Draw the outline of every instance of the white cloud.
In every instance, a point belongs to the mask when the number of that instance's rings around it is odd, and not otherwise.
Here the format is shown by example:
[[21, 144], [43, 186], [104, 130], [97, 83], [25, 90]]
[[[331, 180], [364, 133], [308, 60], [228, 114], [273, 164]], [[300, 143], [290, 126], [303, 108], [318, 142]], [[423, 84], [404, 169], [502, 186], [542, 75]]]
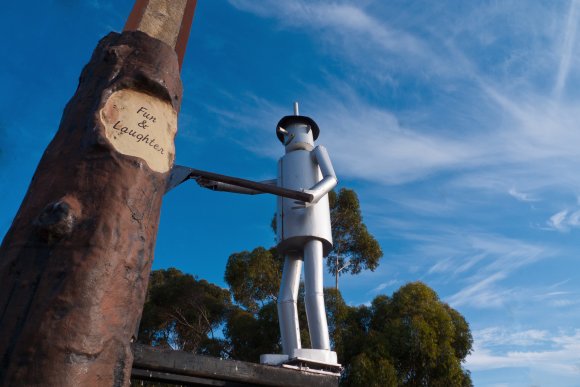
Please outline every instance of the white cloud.
[[[340, 45], [342, 49], [342, 55], [346, 55], [350, 60], [360, 65], [372, 62], [374, 66], [392, 61], [394, 56], [415, 68], [430, 66], [437, 71], [448, 71], [439, 58], [431, 49], [429, 45], [411, 33], [391, 26], [387, 19], [379, 19], [365, 11], [363, 7], [353, 5], [349, 3], [318, 1], [279, 1], [273, 0], [256, 2], [251, 0], [230, 0], [230, 3], [239, 9], [265, 17], [276, 19], [280, 27], [293, 28], [299, 27], [304, 33], [315, 33], [320, 41], [333, 46]], [[362, 52], [368, 53], [364, 56], [364, 62], [360, 61]]]
[[551, 252], [545, 247], [517, 240], [497, 236], [485, 235], [472, 235], [466, 237], [462, 235], [462, 239], [466, 239], [467, 244], [459, 245], [456, 240], [454, 246], [456, 252], [453, 261], [449, 263], [447, 272], [451, 274], [453, 278], [461, 274], [460, 283], [464, 284], [462, 288], [446, 298], [446, 302], [455, 307], [465, 306], [467, 305], [476, 308], [496, 308], [504, 306], [513, 300], [517, 291], [506, 284], [519, 270], [549, 256]]
[[548, 226], [559, 231], [566, 231], [569, 229], [568, 228], [564, 222], [568, 215], [569, 211], [567, 210], [563, 210], [551, 216], [547, 223], [548, 223]]
[[428, 270], [428, 274], [438, 273], [450, 271], [449, 270], [454, 267], [454, 263], [452, 259], [450, 258], [445, 258], [447, 259], [442, 259], [437, 262]]
[[369, 293], [376, 294], [384, 290], [389, 287], [390, 287], [399, 283], [400, 281], [396, 279], [393, 279], [386, 282], [383, 282], [367, 293]]
[[459, 274], [464, 272], [470, 269], [480, 262], [481, 261], [486, 258], [486, 253], [480, 253], [466, 258], [463, 263], [458, 266], [456, 266], [454, 273]]
[[580, 210], [572, 211], [565, 209], [554, 214], [549, 218], [547, 222], [548, 228], [562, 232], [567, 232], [571, 230], [569, 229], [580, 227]]
[[[404, 274], [399, 277], [405, 280], [421, 280], [436, 287], [445, 301], [455, 308], [470, 308], [481, 312], [483, 309], [518, 308], [534, 299], [534, 309], [541, 300], [543, 306], [555, 305], [555, 300], [564, 300], [568, 298], [539, 299], [537, 295], [537, 282], [520, 274], [534, 270], [532, 266], [554, 257], [558, 251], [548, 244], [540, 241], [530, 242], [520, 239], [508, 238], [495, 234], [481, 233], [467, 227], [443, 225], [439, 223], [428, 225], [433, 221], [429, 218], [423, 221], [416, 221], [414, 225], [404, 224], [400, 228], [398, 223], [388, 221], [383, 224], [391, 230], [390, 238], [408, 243], [413, 247], [403, 254], [387, 253], [388, 261], [384, 270], [401, 270]], [[543, 290], [542, 294], [560, 291], [570, 291], [558, 287], [566, 282], [561, 282]], [[378, 271], [377, 276], [387, 275]]]
[[556, 299], [558, 300], [553, 300], [551, 303], [552, 306], [562, 308], [566, 308], [571, 306], [580, 304], [580, 300], [576, 299]]
[[580, 7], [580, 1], [576, 0], [572, 0], [570, 4], [566, 26], [561, 51], [560, 60], [556, 82], [554, 87], [554, 91], [557, 97], [561, 96], [563, 90], [569, 73], [572, 60], [574, 46], [576, 35], [576, 31], [578, 23], [578, 10]]
[[[397, 240], [397, 252], [386, 252], [385, 266], [401, 268], [400, 281], [421, 279], [433, 285], [453, 307], [465, 307], [467, 312], [497, 321], [520, 313], [529, 318], [547, 310], [559, 313], [575, 305], [577, 291], [555, 287], [538, 292], [538, 277], [532, 266], [557, 254], [550, 241], [533, 239], [542, 231], [529, 226], [541, 224], [564, 233], [580, 225], [580, 208], [559, 201], [580, 192], [579, 154], [580, 91], [580, 63], [576, 33], [578, 2], [467, 2], [458, 13], [435, 5], [406, 7], [401, 4], [316, 1], [272, 1], [230, 0], [237, 8], [274, 21], [282, 31], [291, 30], [308, 38], [331, 60], [338, 59], [343, 72], [328, 74], [323, 84], [304, 85], [304, 104], [322, 129], [320, 142], [328, 148], [339, 177], [360, 183], [359, 195], [373, 196], [372, 220], [387, 241]], [[466, 366], [473, 371], [511, 367], [521, 367], [573, 374], [580, 340], [580, 332], [554, 334], [545, 329], [509, 331], [493, 328], [476, 332], [476, 349]], [[289, 110], [273, 104], [265, 109], [257, 100], [245, 97], [243, 114], [253, 120], [246, 125], [252, 129], [268, 110], [272, 114]], [[365, 288], [377, 293], [392, 285], [383, 278]], [[514, 214], [525, 227], [505, 231]], [[257, 137], [250, 138], [263, 155], [264, 148]], [[543, 233], [549, 238], [562, 238], [559, 233]], [[494, 308], [492, 318], [481, 308]], [[514, 199], [534, 206], [514, 205]], [[550, 270], [554, 283], [560, 278]], [[240, 120], [230, 118], [239, 127]]]
[[549, 332], [545, 330], [531, 329], [520, 331], [514, 331], [495, 326], [479, 330], [473, 333], [475, 339], [479, 346], [492, 347], [509, 345], [512, 346], [529, 346], [541, 344], [544, 344], [550, 340], [549, 336]]
[[540, 200], [536, 198], [531, 194], [518, 191], [516, 188], [513, 187], [509, 189], [508, 194], [518, 200], [524, 202], [535, 202]]
[[506, 278], [507, 274], [503, 272], [498, 272], [485, 278], [475, 280], [458, 292], [447, 298], [446, 300], [451, 306], [458, 307], [468, 305], [478, 308], [495, 308], [503, 306], [505, 302], [509, 299], [510, 292], [507, 290], [501, 290], [496, 286], [496, 283]]
[[[519, 367], [534, 370], [544, 370], [572, 375], [579, 375], [578, 364], [578, 354], [580, 350], [580, 329], [568, 334], [564, 333], [554, 334], [544, 330], [536, 330], [514, 331], [496, 327], [473, 332], [474, 340], [474, 352], [466, 358], [466, 367], [472, 371], [492, 370], [494, 369]], [[527, 350], [505, 350], [511, 348], [515, 346], [534, 347]]]
[[554, 308], [568, 308], [574, 305], [580, 304], [580, 300], [578, 297], [578, 292], [566, 290], [553, 291], [551, 286], [550, 288], [549, 286], [548, 291], [541, 292], [532, 297], [536, 300], [550, 306]]
[[[554, 100], [552, 95], [537, 85], [560, 63], [562, 88], [577, 71], [562, 64], [575, 56], [574, 45], [557, 43], [562, 41], [573, 42], [574, 32], [572, 21], [565, 30], [546, 23], [545, 16], [567, 20], [577, 7], [572, 6], [564, 16], [559, 8], [536, 4], [531, 6], [516, 3], [472, 6], [471, 12], [479, 17], [466, 24], [464, 15], [447, 14], [453, 24], [428, 13], [433, 8], [427, 7], [419, 14], [409, 18], [404, 8], [395, 11], [406, 17], [407, 24], [402, 24], [388, 4], [371, 11], [363, 5], [341, 2], [315, 1], [270, 1], [230, 0], [231, 4], [241, 10], [278, 21], [280, 29], [296, 29], [327, 48], [328, 55], [339, 55], [345, 64], [351, 64], [345, 79], [329, 79], [325, 88], [314, 85], [308, 86], [304, 106], [316, 106], [314, 117], [322, 128], [321, 140], [329, 150], [341, 177], [367, 180], [388, 185], [409, 183], [444, 174], [457, 189], [484, 189], [510, 195], [520, 201], [537, 201], [536, 196], [525, 192], [531, 190], [540, 195], [553, 187], [580, 187], [580, 177], [574, 170], [580, 159], [576, 144], [580, 143], [580, 131], [575, 130], [580, 114], [574, 94], [567, 100]], [[396, 81], [387, 88], [397, 90], [402, 73], [411, 74], [417, 86], [408, 92], [421, 94], [422, 90], [431, 90], [441, 97], [435, 100], [418, 101], [411, 110], [388, 108], [388, 104], [369, 103], [365, 91], [369, 89], [378, 92], [379, 86], [368, 79], [369, 71]], [[521, 60], [520, 64], [535, 67], [526, 72], [527, 79], [514, 78], [520, 67], [508, 67], [505, 74], [491, 73], [480, 63], [489, 51], [497, 50], [503, 36], [517, 36], [515, 49], [528, 50], [531, 55], [545, 54], [541, 60]], [[233, 99], [245, 108], [233, 112], [221, 106], [212, 110], [229, 119], [231, 125], [255, 128], [260, 116], [268, 119], [268, 131], [275, 112], [287, 112], [287, 108], [247, 96]], [[421, 28], [424, 19], [429, 19], [434, 28]], [[263, 154], [262, 139], [255, 150]], [[271, 152], [271, 157], [278, 157], [279, 152]], [[518, 14], [522, 19], [507, 17]], [[433, 126], [444, 128], [434, 131]]]
[[419, 179], [441, 170], [455, 169], [472, 164], [473, 160], [478, 158], [478, 151], [463, 142], [427, 134], [401, 126], [397, 118], [390, 112], [364, 104], [357, 96], [351, 94], [351, 103], [347, 106], [339, 100], [334, 99], [329, 96], [321, 96], [327, 103], [321, 107], [317, 119], [323, 128], [329, 128], [329, 134], [323, 137], [327, 146], [336, 160], [337, 168], [346, 176], [381, 182], [387, 184], [399, 184]]

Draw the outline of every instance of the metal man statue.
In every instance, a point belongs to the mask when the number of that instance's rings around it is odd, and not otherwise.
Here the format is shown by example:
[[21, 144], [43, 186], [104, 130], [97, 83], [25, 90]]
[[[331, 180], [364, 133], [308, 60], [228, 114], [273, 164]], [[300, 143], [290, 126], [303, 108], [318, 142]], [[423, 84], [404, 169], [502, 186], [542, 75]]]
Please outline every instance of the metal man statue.
[[[327, 193], [337, 185], [337, 179], [326, 149], [322, 146], [314, 146], [314, 142], [319, 135], [319, 127], [311, 118], [299, 115], [297, 102], [294, 106], [295, 115], [282, 117], [277, 126], [276, 134], [285, 147], [285, 155], [278, 161], [278, 178], [262, 182], [285, 188], [304, 192], [314, 195], [312, 202], [301, 202], [278, 196], [277, 227], [278, 251], [286, 256], [278, 301], [278, 314], [284, 355], [263, 355], [261, 361], [265, 363], [281, 363], [289, 359], [297, 358], [329, 364], [337, 364], [336, 353], [330, 350], [329, 335], [323, 295], [323, 257], [329, 254], [332, 247], [332, 238], [328, 197]], [[305, 303], [312, 349], [302, 349], [300, 337], [297, 308], [297, 301], [302, 265], [304, 261]], [[215, 190], [258, 195], [260, 191], [198, 177], [197, 182], [204, 187]]]

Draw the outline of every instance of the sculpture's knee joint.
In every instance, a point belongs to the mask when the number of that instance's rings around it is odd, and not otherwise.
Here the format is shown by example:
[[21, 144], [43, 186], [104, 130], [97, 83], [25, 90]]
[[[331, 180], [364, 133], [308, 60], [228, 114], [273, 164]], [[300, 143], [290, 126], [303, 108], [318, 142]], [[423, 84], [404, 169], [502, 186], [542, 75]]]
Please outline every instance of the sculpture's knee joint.
[[293, 291], [292, 287], [288, 286], [281, 286], [279, 293], [278, 299], [278, 303], [292, 302], [296, 303], [297, 301], [297, 292]]

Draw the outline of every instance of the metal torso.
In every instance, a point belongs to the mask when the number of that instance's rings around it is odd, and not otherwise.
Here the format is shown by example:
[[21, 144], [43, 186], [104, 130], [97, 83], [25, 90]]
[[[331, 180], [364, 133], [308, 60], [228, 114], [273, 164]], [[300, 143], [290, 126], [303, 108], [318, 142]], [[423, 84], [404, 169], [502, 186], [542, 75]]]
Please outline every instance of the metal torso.
[[[278, 197], [277, 226], [278, 248], [281, 253], [295, 251], [301, 254], [305, 244], [308, 240], [317, 239], [323, 242], [323, 249], [325, 257], [332, 249], [332, 239], [328, 196], [326, 195], [317, 203], [307, 208], [292, 208], [298, 206], [294, 199]], [[278, 162], [278, 185], [285, 188], [297, 190], [311, 187], [323, 178], [317, 164], [312, 158], [311, 151], [303, 150], [295, 150], [284, 155]]]

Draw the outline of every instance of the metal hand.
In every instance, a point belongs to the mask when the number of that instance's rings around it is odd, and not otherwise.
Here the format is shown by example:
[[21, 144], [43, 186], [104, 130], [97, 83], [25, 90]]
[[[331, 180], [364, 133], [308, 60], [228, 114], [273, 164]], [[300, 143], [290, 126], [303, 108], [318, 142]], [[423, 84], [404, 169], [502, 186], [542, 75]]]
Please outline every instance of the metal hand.
[[302, 189], [299, 191], [313, 195], [314, 198], [312, 202], [296, 201], [293, 202], [297, 205], [293, 207], [291, 208], [294, 209], [307, 208], [312, 206], [318, 202], [323, 195], [320, 195], [320, 192], [316, 190]]
[[297, 205], [290, 208], [293, 209], [302, 209], [310, 207], [314, 205], [316, 203], [303, 202], [299, 201], [295, 201], [293, 202]]

